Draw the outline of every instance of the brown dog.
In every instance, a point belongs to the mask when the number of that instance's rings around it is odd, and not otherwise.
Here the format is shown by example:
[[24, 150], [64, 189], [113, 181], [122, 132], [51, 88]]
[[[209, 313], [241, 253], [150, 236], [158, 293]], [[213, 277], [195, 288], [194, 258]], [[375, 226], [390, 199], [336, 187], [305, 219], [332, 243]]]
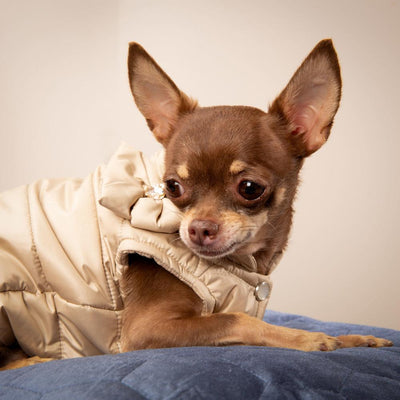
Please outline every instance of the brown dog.
[[[340, 69], [336, 53], [330, 40], [323, 40], [315, 47], [271, 106], [268, 113], [251, 107], [226, 106], [201, 108], [178, 88], [141, 46], [135, 43], [130, 44], [128, 65], [132, 92], [137, 105], [157, 139], [166, 149], [166, 167], [165, 180], [168, 197], [184, 214], [180, 227], [180, 236], [185, 245], [196, 254], [207, 259], [217, 259], [234, 254], [251, 254], [256, 258], [259, 273], [268, 274], [273, 263], [283, 252], [287, 243], [292, 219], [292, 205], [298, 184], [298, 175], [305, 158], [320, 148], [328, 139], [341, 96], [341, 82]], [[349, 336], [331, 337], [324, 334], [273, 326], [242, 313], [220, 313], [201, 316], [201, 301], [191, 289], [153, 262], [134, 257], [122, 283], [128, 293], [123, 325], [123, 347], [125, 351], [133, 349], [178, 346], [239, 344], [284, 347], [308, 351], [315, 350], [332, 350], [342, 347], [365, 346], [387, 346], [391, 344], [388, 340], [354, 335]], [[160, 293], [153, 308], [152, 293]], [[148, 330], [149, 323], [158, 329]]]
[[[179, 89], [139, 44], [130, 44], [128, 64], [131, 88], [136, 103], [156, 138], [166, 149], [164, 181], [168, 198], [180, 209], [183, 215], [179, 231], [181, 240], [194, 254], [212, 263], [230, 257], [254, 256], [258, 274], [268, 275], [286, 247], [293, 214], [292, 204], [297, 190], [299, 172], [305, 158], [320, 148], [328, 139], [341, 96], [341, 82], [340, 69], [336, 53], [330, 40], [323, 40], [316, 46], [266, 113], [256, 108], [240, 106], [200, 107]], [[189, 286], [152, 260], [135, 254], [129, 257], [129, 268], [124, 271], [121, 284], [125, 295], [121, 337], [122, 351], [164, 347], [216, 345], [255, 345], [281, 347], [310, 351], [359, 346], [391, 346], [390, 341], [369, 336], [354, 335], [331, 337], [325, 334], [274, 326], [241, 312], [225, 312], [205, 314], [201, 298]], [[4, 361], [26, 356], [4, 348], [0, 354]]]

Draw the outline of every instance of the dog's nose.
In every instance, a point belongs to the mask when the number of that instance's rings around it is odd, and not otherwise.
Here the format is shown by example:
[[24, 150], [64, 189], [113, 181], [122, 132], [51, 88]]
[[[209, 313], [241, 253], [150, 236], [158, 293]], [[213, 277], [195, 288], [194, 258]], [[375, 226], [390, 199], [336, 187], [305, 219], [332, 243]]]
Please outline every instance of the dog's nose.
[[219, 228], [218, 224], [210, 220], [202, 220], [194, 219], [190, 224], [188, 230], [189, 236], [191, 241], [197, 245], [208, 245], [212, 243], [216, 238]]

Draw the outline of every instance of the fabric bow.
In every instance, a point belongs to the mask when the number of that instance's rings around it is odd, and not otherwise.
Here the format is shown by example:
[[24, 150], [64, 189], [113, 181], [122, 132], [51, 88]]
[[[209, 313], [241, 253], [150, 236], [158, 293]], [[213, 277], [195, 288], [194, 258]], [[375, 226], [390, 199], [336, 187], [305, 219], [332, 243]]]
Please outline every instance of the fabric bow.
[[112, 211], [121, 218], [129, 220], [133, 227], [156, 232], [173, 233], [178, 231], [181, 218], [180, 212], [169, 199], [165, 198], [164, 187], [162, 180], [164, 165], [164, 151], [158, 153], [150, 161], [145, 158], [142, 152], [136, 151], [123, 143], [112, 157], [106, 166], [104, 172], [99, 203]]

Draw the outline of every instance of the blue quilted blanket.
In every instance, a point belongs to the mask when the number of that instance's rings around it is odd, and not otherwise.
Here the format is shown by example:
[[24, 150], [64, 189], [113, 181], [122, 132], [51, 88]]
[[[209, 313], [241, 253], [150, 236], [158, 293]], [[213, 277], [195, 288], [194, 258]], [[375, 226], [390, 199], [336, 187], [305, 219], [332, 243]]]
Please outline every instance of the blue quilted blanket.
[[0, 399], [199, 399], [363, 399], [400, 399], [400, 331], [340, 323], [327, 323], [300, 316], [267, 311], [265, 319], [270, 323], [303, 329], [323, 331], [331, 335], [358, 333], [384, 337], [394, 342], [394, 347], [377, 349], [369, 348], [342, 349], [332, 352], [315, 352], [307, 353], [287, 349], [240, 346], [214, 348], [208, 347], [149, 350], [120, 354], [57, 361], [16, 370], [0, 372]]

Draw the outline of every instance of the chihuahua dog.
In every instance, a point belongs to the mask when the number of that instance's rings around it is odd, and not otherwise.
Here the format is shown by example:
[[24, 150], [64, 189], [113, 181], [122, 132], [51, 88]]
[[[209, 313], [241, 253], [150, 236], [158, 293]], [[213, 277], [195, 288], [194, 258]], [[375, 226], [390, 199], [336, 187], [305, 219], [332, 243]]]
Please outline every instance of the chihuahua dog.
[[[179, 231], [180, 240], [195, 255], [212, 263], [228, 257], [254, 256], [258, 274], [268, 275], [285, 249], [292, 222], [293, 204], [304, 159], [319, 149], [328, 139], [341, 97], [341, 75], [337, 56], [331, 40], [322, 40], [309, 54], [281, 93], [269, 108], [268, 113], [252, 107], [240, 106], [201, 107], [179, 89], [148, 53], [137, 43], [130, 43], [128, 62], [130, 84], [134, 99], [155, 137], [165, 147], [165, 172], [164, 179], [166, 195], [182, 213]], [[361, 346], [379, 347], [392, 345], [390, 341], [372, 336], [350, 335], [332, 337], [320, 332], [312, 332], [271, 325], [243, 312], [221, 312], [206, 314], [202, 313], [202, 301], [192, 288], [152, 260], [136, 254], [129, 257], [129, 267], [124, 270], [121, 282], [124, 295], [124, 308], [122, 318], [121, 351], [140, 349], [185, 346], [255, 345], [280, 347], [309, 351], [327, 351], [339, 348]], [[0, 354], [9, 360], [23, 357], [21, 350], [3, 349]]]
[[[306, 157], [318, 150], [328, 139], [341, 96], [341, 77], [339, 63], [331, 40], [323, 40], [315, 47], [296, 72], [286, 87], [272, 104], [267, 113], [253, 107], [235, 106], [199, 107], [196, 102], [181, 91], [139, 44], [130, 44], [128, 64], [131, 88], [136, 103], [146, 120], [155, 137], [166, 148], [165, 169], [165, 181], [168, 197], [183, 213], [179, 231], [181, 240], [194, 254], [211, 260], [237, 254], [254, 255], [259, 273], [269, 274], [272, 265], [285, 249], [292, 221], [292, 205], [298, 184], [300, 170]], [[331, 338], [325, 334], [273, 326], [243, 313], [219, 313], [201, 316], [201, 301], [190, 288], [150, 260], [139, 260], [135, 257], [123, 280], [124, 287], [128, 290], [123, 326], [124, 350], [141, 348], [204, 345], [230, 345], [235, 344], [283, 347], [307, 351], [359, 346], [389, 346], [389, 341], [369, 336], [350, 335]], [[159, 322], [157, 331], [147, 329], [151, 322]], [[155, 292], [159, 294], [155, 307], [150, 307]]]

